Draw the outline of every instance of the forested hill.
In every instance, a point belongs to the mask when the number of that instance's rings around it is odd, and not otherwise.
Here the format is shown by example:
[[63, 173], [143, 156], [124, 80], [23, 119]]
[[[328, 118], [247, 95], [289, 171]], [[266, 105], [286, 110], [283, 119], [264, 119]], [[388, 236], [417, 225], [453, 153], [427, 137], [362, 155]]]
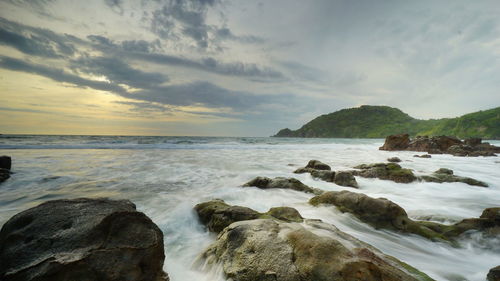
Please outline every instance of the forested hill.
[[412, 136], [419, 135], [427, 135], [431, 136], [440, 135], [445, 135], [456, 136], [460, 138], [473, 137], [480, 137], [484, 139], [500, 139], [500, 107], [484, 111], [480, 111], [464, 115], [460, 117], [439, 119], [423, 120], [416, 119], [396, 108], [385, 106], [374, 106], [364, 105], [357, 108], [344, 109], [332, 113], [320, 116], [309, 122], [297, 130], [293, 131], [287, 128], [279, 131], [274, 137], [305, 137], [310, 138], [314, 137], [361, 138], [383, 138], [391, 134], [408, 133]]

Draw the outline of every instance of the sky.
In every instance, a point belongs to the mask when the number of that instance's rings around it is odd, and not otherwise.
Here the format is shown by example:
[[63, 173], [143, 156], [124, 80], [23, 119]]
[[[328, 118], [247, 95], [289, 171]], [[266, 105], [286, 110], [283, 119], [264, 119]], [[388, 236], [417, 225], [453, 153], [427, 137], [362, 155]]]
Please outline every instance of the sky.
[[37, 0], [0, 0], [0, 133], [9, 134], [158, 135], [203, 136], [269, 136], [286, 127], [296, 129], [319, 115], [362, 105], [386, 105], [398, 108], [418, 119], [452, 117], [500, 106], [500, 5], [498, 0], [485, 1], [316, 0], [306, 1], [284, 0], [263, 1], [191, 0]]

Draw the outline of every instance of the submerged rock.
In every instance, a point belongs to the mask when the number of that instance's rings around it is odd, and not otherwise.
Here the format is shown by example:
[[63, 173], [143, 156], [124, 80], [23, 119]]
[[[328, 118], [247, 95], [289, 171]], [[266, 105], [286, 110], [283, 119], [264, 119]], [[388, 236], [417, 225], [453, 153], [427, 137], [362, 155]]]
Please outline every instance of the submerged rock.
[[430, 175], [426, 175], [419, 177], [423, 180], [429, 182], [443, 183], [444, 182], [462, 182], [471, 185], [484, 187], [488, 187], [489, 186], [485, 183], [481, 181], [472, 178], [453, 175], [453, 171], [449, 169], [441, 168], [434, 172], [434, 173]]
[[490, 269], [487, 275], [487, 280], [490, 281], [500, 281], [500, 265], [495, 267], [491, 269]]
[[17, 214], [4, 224], [0, 232], [0, 279], [5, 281], [22, 280], [75, 280], [79, 281], [102, 280], [139, 280], [164, 281], [169, 279], [163, 271], [164, 254], [163, 235], [160, 229], [143, 213], [136, 211], [134, 204], [127, 200], [91, 199], [82, 198], [71, 200], [58, 200], [50, 201]]
[[255, 187], [263, 189], [279, 188], [286, 189], [290, 189], [303, 192], [316, 194], [321, 194], [323, 191], [319, 189], [310, 187], [304, 184], [298, 180], [293, 178], [276, 177], [272, 179], [267, 177], [256, 177], [242, 186], [244, 187]]
[[431, 158], [433, 157], [429, 154], [423, 154], [421, 155], [415, 155], [412, 157], [423, 158]]
[[500, 208], [489, 208], [484, 210], [480, 218], [465, 219], [453, 225], [446, 225], [432, 222], [422, 221], [414, 221], [408, 218], [406, 211], [401, 207], [395, 203], [385, 198], [373, 198], [361, 193], [357, 193], [346, 191], [335, 192], [331, 191], [311, 198], [309, 204], [316, 206], [320, 204], [330, 204], [336, 206], [341, 212], [347, 212], [352, 214], [362, 221], [378, 229], [379, 228], [393, 230], [405, 233], [413, 233], [434, 241], [451, 241], [463, 233], [470, 230], [484, 231], [486, 234], [491, 233], [496, 233], [500, 231]]
[[216, 241], [201, 255], [210, 264], [220, 263], [227, 277], [239, 281], [265, 281], [269, 280], [290, 281], [332, 281], [371, 280], [375, 281], [418, 280], [432, 280], [428, 276], [412, 267], [392, 257], [385, 255], [371, 246], [339, 230], [332, 225], [313, 220], [307, 220], [302, 224], [282, 222], [270, 219], [258, 219], [233, 223], [222, 231], [218, 236]]
[[355, 178], [351, 172], [343, 171], [341, 171], [336, 173], [334, 179], [334, 183], [341, 186], [346, 186], [350, 187], [357, 188], [359, 187]]
[[374, 164], [365, 164], [359, 165], [353, 168], [360, 170], [351, 171], [354, 175], [369, 178], [377, 178], [385, 180], [391, 180], [398, 183], [409, 183], [415, 181], [417, 178], [410, 169], [406, 169], [402, 168], [399, 164], [393, 163], [378, 163]]
[[401, 162], [401, 159], [397, 157], [390, 157], [392, 158], [388, 158], [387, 161], [390, 162], [397, 163]]

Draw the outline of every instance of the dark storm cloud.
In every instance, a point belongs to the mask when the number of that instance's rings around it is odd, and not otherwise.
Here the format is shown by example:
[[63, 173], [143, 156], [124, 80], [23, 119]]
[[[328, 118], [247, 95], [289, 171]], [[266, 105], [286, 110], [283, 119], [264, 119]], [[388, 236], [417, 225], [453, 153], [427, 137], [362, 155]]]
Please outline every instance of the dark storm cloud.
[[93, 89], [113, 92], [119, 94], [124, 94], [125, 90], [118, 85], [110, 83], [104, 82], [85, 79], [73, 74], [68, 73], [61, 69], [54, 68], [38, 64], [36, 64], [13, 58], [4, 56], [0, 56], [0, 67], [14, 71], [18, 71], [40, 75], [51, 79], [58, 82], [69, 83], [81, 87], [88, 87]]
[[7, 45], [17, 49], [22, 52], [31, 55], [46, 57], [61, 57], [65, 55], [72, 55], [75, 51], [74, 43], [80, 43], [82, 40], [70, 35], [63, 35], [57, 34], [47, 29], [32, 27], [10, 21], [0, 17], [0, 44]]
[[[260, 37], [252, 35], [242, 35], [244, 36], [235, 35], [226, 25], [220, 26], [208, 24], [206, 20], [208, 9], [214, 7], [219, 1], [181, 0], [170, 0], [163, 4], [161, 8], [154, 11], [150, 20], [151, 24], [151, 30], [160, 37], [167, 40], [175, 40], [187, 37], [195, 41], [198, 48], [202, 50], [207, 50], [210, 46], [212, 50], [222, 50], [221, 42], [225, 40], [231, 40], [246, 44], [264, 43], [266, 41]], [[217, 11], [221, 14], [223, 12]]]
[[[222, 75], [244, 77], [278, 80], [284, 80], [284, 75], [277, 70], [267, 67], [263, 67], [253, 63], [231, 62], [229, 63], [221, 62], [212, 57], [195, 60], [182, 57], [163, 54], [156, 52], [161, 50], [161, 43], [157, 40], [150, 41], [140, 40], [126, 40], [119, 42], [115, 42], [105, 36], [97, 35], [90, 35], [86, 37], [92, 42], [91, 47], [101, 51], [112, 56], [118, 55], [122, 58], [127, 58], [145, 61], [154, 63], [185, 67], [218, 74]], [[78, 53], [79, 46], [84, 47], [88, 46], [89, 42], [68, 34], [59, 34], [47, 29], [31, 27], [0, 18], [0, 44], [7, 45], [29, 55], [54, 58], [61, 58]]]
[[[200, 105], [213, 108], [229, 108], [237, 110], [250, 112], [260, 105], [271, 103], [283, 103], [282, 99], [290, 101], [293, 96], [256, 95], [251, 93], [240, 91], [234, 91], [222, 88], [209, 82], [199, 81], [190, 83], [164, 86], [157, 85], [165, 77], [160, 77], [153, 73], [135, 72], [137, 74], [151, 80], [157, 83], [149, 83], [133, 84], [138, 82], [129, 76], [134, 70], [125, 65], [128, 70], [123, 73], [107, 72], [107, 77], [111, 77], [112, 82], [105, 82], [86, 79], [67, 72], [63, 70], [4, 56], [0, 56], [0, 67], [14, 71], [18, 71], [40, 75], [51, 79], [55, 81], [72, 84], [77, 86], [112, 92], [126, 98], [132, 99], [148, 103], [157, 103], [165, 105], [184, 106]], [[103, 73], [109, 70], [106, 68], [116, 62], [105, 63], [101, 64], [91, 61], [88, 65], [92, 68]], [[133, 92], [129, 92], [117, 83], [128, 83], [128, 85], [143, 86], [140, 90]], [[142, 104], [144, 108], [148, 104]]]
[[129, 98], [146, 101], [179, 106], [200, 105], [215, 108], [226, 107], [241, 110], [250, 110], [262, 103], [278, 101], [273, 96], [267, 95], [255, 95], [247, 92], [239, 91], [234, 91], [222, 88], [209, 82], [200, 81], [190, 83], [156, 87], [124, 95]]
[[136, 59], [153, 63], [185, 67], [229, 76], [249, 77], [253, 78], [257, 77], [266, 79], [281, 80], [285, 79], [284, 75], [279, 71], [268, 67], [263, 67], [253, 63], [234, 62], [230, 63], [221, 62], [213, 57], [208, 57], [198, 60], [189, 59], [182, 57], [157, 53], [153, 51], [161, 48], [158, 41], [149, 42], [144, 40], [138, 41], [123, 41], [120, 43], [116, 43], [106, 37], [98, 35], [91, 35], [87, 37], [97, 46], [94, 47], [106, 53], [116, 53], [132, 59]]
[[89, 74], [92, 74], [98, 76], [104, 76], [111, 82], [118, 84], [125, 84], [135, 88], [145, 88], [158, 85], [166, 82], [170, 79], [165, 75], [160, 73], [154, 73], [144, 72], [133, 68], [122, 60], [114, 57], [82, 57], [78, 59], [71, 61], [70, 65], [72, 69]]
[[163, 115], [173, 115], [173, 109], [165, 105], [153, 104], [155, 103], [148, 102], [144, 102], [124, 101], [117, 101], [114, 103], [130, 106], [130, 107], [129, 111], [133, 112], [133, 113], [142, 115], [144, 114], [148, 115], [152, 113], [160, 113]]
[[0, 44], [9, 46], [14, 48], [26, 54], [38, 56], [55, 58], [60, 57], [57, 53], [54, 47], [47, 40], [43, 40], [42, 38], [31, 35], [28, 37], [18, 34], [11, 32], [0, 27]]
[[174, 34], [172, 30], [178, 23], [182, 34], [189, 37], [194, 40], [199, 48], [204, 49], [208, 47], [208, 40], [210, 26], [205, 23], [208, 7], [214, 5], [215, 1], [183, 0], [169, 0], [161, 8], [153, 12], [153, 16], [151, 20], [151, 30], [164, 39], [169, 39]]

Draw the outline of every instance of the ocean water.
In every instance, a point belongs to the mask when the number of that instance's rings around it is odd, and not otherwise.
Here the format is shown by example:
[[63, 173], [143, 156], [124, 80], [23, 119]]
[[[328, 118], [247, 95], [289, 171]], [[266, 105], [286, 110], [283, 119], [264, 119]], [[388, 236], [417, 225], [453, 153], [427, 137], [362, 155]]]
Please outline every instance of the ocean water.
[[[413, 158], [414, 152], [390, 152], [377, 150], [383, 144], [383, 139], [312, 139], [175, 137], [57, 136], [28, 136], [0, 135], [0, 154], [13, 157], [13, 176], [0, 186], [0, 225], [17, 213], [47, 200], [83, 197], [106, 197], [131, 200], [161, 228], [165, 236], [166, 261], [165, 268], [173, 281], [198, 280], [203, 281], [226, 280], [218, 268], [208, 269], [195, 262], [198, 255], [217, 237], [208, 233], [198, 221], [192, 209], [195, 204], [215, 198], [223, 199], [230, 204], [246, 206], [262, 212], [277, 206], [290, 206], [299, 210], [304, 217], [321, 219], [393, 256], [410, 264], [438, 280], [484, 280], [489, 269], [500, 264], [500, 238], [485, 238], [479, 233], [471, 233], [460, 240], [461, 247], [455, 248], [443, 243], [430, 242], [418, 236], [398, 234], [390, 231], [376, 230], [348, 214], [343, 214], [333, 207], [313, 207], [307, 204], [312, 195], [289, 190], [262, 190], [255, 188], [240, 188], [242, 184], [257, 176], [277, 177], [294, 177], [311, 186], [332, 191], [347, 190], [364, 193], [373, 197], [385, 197], [405, 208], [411, 218], [431, 220], [444, 223], [453, 223], [465, 218], [478, 217], [484, 208], [500, 206], [500, 157], [465, 158], [448, 155], [433, 155], [431, 159]], [[382, 162], [393, 155], [401, 158], [403, 167], [413, 169], [416, 174], [428, 174], [440, 168], [450, 168], [458, 175], [476, 178], [490, 184], [488, 188], [471, 186], [461, 183], [447, 183], [443, 184], [419, 182], [404, 184], [375, 179], [356, 178], [361, 189], [353, 189], [313, 179], [307, 174], [292, 174], [296, 168], [306, 165], [309, 160], [318, 159], [330, 165], [333, 170], [345, 170], [362, 163]], [[490, 141], [497, 146], [499, 141]]]

